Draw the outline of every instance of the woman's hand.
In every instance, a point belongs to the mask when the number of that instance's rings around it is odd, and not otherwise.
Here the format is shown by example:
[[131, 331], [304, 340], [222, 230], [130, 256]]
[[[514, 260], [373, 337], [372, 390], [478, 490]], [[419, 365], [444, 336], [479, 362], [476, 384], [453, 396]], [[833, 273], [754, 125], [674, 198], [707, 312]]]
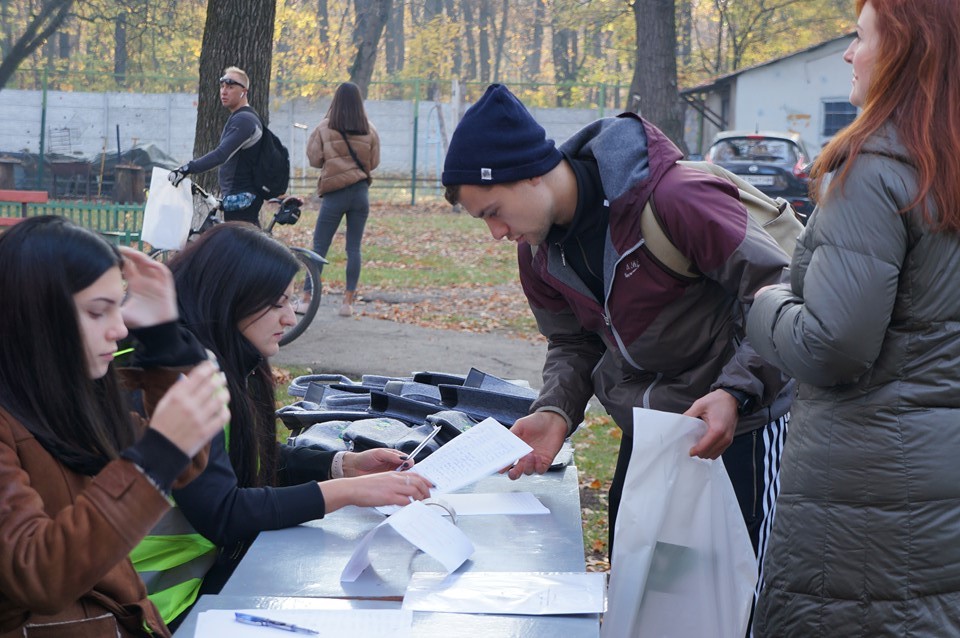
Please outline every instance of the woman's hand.
[[414, 465], [414, 461], [401, 451], [388, 448], [377, 448], [358, 453], [348, 452], [343, 457], [343, 471], [344, 477], [355, 477], [400, 469], [409, 469]]
[[386, 472], [353, 478], [333, 479], [318, 484], [325, 501], [325, 512], [330, 513], [347, 505], [371, 507], [386, 505], [397, 505], [402, 506], [410, 503], [411, 499], [422, 500], [429, 497], [432, 485], [428, 480], [413, 472], [406, 471], [402, 472]]
[[128, 328], [142, 328], [177, 320], [178, 314], [175, 287], [172, 274], [164, 264], [153, 260], [143, 253], [127, 247], [120, 247], [123, 258], [123, 274], [127, 286], [125, 299], [121, 309], [124, 321]]
[[211, 362], [205, 360], [171, 386], [158, 403], [151, 417], [149, 426], [162, 434], [188, 456], [192, 458], [219, 432], [225, 427], [231, 416], [228, 407], [229, 399], [225, 375]]

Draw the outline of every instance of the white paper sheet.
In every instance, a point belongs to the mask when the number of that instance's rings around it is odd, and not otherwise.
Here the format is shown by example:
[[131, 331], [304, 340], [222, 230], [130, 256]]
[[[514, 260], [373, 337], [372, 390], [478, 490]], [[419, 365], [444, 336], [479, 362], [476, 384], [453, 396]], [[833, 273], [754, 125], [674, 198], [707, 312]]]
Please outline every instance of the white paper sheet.
[[436, 573], [417, 572], [413, 575], [404, 596], [402, 608], [407, 610], [461, 613], [486, 613], [531, 615], [601, 613], [605, 611], [605, 575], [601, 573], [519, 572], [472, 572], [448, 575]]
[[[436, 487], [430, 492], [434, 495], [442, 494], [462, 488], [490, 475], [511, 464], [531, 451], [531, 447], [493, 418], [487, 418], [442, 446], [423, 461], [416, 464], [413, 471], [430, 480]], [[390, 515], [398, 510], [398, 506], [383, 506], [376, 509], [382, 513]]]
[[420, 502], [414, 502], [383, 521], [366, 534], [358, 545], [341, 574], [341, 581], [354, 582], [369, 564], [369, 550], [378, 531], [386, 525], [390, 526], [409, 542], [440, 562], [449, 572], [455, 570], [474, 553], [475, 549], [469, 538], [455, 525], [443, 518], [436, 508], [429, 507]]
[[243, 610], [210, 610], [199, 613], [195, 638], [266, 638], [270, 636], [293, 636], [308, 635], [240, 623], [235, 620], [235, 611], [289, 623], [319, 631], [321, 636], [347, 636], [351, 638], [381, 638], [386, 635], [395, 638], [408, 638], [411, 634], [412, 612], [404, 610], [354, 609], [348, 610], [247, 609]]
[[505, 492], [501, 493], [491, 493], [445, 494], [442, 500], [453, 508], [457, 516], [488, 515], [534, 515], [549, 514], [550, 510], [534, 495], [528, 492]]
[[454, 438], [415, 466], [415, 471], [433, 482], [436, 486], [436, 491], [442, 493], [454, 491], [488, 476], [513, 463], [530, 452], [532, 448], [494, 419], [488, 418]]

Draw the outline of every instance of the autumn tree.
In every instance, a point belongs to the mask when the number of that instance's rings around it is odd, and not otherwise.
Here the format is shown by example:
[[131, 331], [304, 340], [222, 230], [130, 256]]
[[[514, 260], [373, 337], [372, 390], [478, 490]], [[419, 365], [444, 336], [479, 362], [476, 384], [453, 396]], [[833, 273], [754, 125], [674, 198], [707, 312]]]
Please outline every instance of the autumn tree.
[[353, 32], [353, 41], [356, 47], [356, 55], [349, 71], [350, 81], [358, 85], [362, 95], [366, 97], [373, 74], [380, 40], [390, 15], [393, 0], [354, 0], [355, 14], [355, 24]]
[[[271, 75], [274, 26], [276, 0], [208, 0], [206, 21], [200, 55], [197, 123], [194, 148], [194, 157], [202, 155], [216, 147], [229, 112], [220, 104], [218, 82], [224, 68], [235, 65], [249, 74], [248, 101], [265, 121], [269, 122], [269, 91]], [[216, 172], [211, 171], [198, 177], [202, 187], [212, 188], [216, 182]]]
[[21, 34], [13, 41], [11, 6], [9, 0], [0, 0], [0, 12], [3, 24], [2, 53], [2, 61], [0, 61], [0, 91], [4, 87], [21, 63], [53, 35], [67, 17], [74, 0], [44, 0], [31, 12], [29, 20]]
[[683, 29], [681, 56], [684, 77], [691, 83], [784, 55], [852, 30], [853, 18], [848, 0], [679, 0], [679, 19]]
[[675, 0], [634, 0], [633, 6], [636, 28], [636, 61], [630, 91], [631, 109], [653, 123], [685, 151], [683, 140], [683, 109], [679, 98], [677, 82], [675, 9]]

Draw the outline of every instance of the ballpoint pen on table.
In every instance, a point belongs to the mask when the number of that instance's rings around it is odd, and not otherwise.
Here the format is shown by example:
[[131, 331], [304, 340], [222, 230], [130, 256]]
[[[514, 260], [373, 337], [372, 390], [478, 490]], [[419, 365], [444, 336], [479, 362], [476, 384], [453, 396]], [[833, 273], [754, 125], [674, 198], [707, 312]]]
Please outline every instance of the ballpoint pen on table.
[[235, 612], [235, 620], [241, 623], [271, 628], [295, 633], [317, 635], [320, 633], [315, 630], [293, 624], [244, 613]]
[[[441, 425], [434, 425], [433, 430], [422, 440], [412, 452], [408, 454], [408, 458], [414, 461], [417, 454], [424, 449], [425, 446], [437, 435], [441, 428]], [[397, 471], [404, 469], [404, 464], [397, 467]]]

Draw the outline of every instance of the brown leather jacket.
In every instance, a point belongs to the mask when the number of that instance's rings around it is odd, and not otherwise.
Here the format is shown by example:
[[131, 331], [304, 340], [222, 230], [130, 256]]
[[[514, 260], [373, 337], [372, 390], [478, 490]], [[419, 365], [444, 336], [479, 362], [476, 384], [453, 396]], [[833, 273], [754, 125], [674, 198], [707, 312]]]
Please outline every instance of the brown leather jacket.
[[[328, 128], [329, 120], [325, 117], [310, 135], [306, 151], [311, 166], [321, 169], [321, 175], [318, 181], [318, 194], [322, 195], [338, 190], [367, 179], [367, 175], [359, 168], [351, 155], [342, 135], [338, 131]], [[372, 123], [368, 122], [370, 132], [365, 135], [348, 135], [352, 147], [358, 158], [368, 172], [372, 172], [380, 163], [380, 142], [378, 134]]]
[[[135, 465], [125, 460], [112, 460], [93, 478], [74, 473], [50, 455], [22, 424], [0, 408], [0, 638], [58, 637], [85, 638], [146, 636], [145, 625], [158, 637], [170, 635], [127, 556], [169, 508], [168, 501]], [[148, 412], [177, 376], [177, 371], [170, 369], [147, 372], [135, 371], [125, 376], [136, 387], [143, 387]], [[200, 452], [175, 483], [178, 487], [190, 481], [205, 468], [209, 447]]]

